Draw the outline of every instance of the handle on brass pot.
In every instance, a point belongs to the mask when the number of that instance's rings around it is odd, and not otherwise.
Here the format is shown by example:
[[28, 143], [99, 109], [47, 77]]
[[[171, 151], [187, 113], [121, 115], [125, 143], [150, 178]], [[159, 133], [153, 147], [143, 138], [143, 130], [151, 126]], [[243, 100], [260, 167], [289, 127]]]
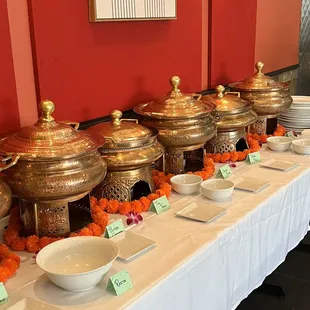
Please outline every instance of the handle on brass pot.
[[193, 94], [193, 97], [197, 100], [199, 101], [202, 97], [202, 95], [200, 94], [195, 94], [197, 93]]
[[136, 122], [134, 123], [138, 124], [138, 120], [136, 119], [121, 119], [122, 115], [122, 112], [118, 110], [113, 110], [110, 116], [111, 116], [113, 126], [117, 127], [120, 126], [120, 125], [122, 121], [127, 121]]
[[59, 122], [67, 125], [68, 125], [72, 126], [70, 125], [74, 126], [74, 129], [77, 130], [78, 130], [78, 129], [80, 125], [80, 123], [78, 122], [64, 121]]
[[138, 124], [138, 119], [121, 119], [121, 121], [125, 121], [134, 122], [137, 124]]
[[110, 141], [114, 144], [118, 144], [117, 143], [114, 139], [115, 138], [109, 137], [105, 137], [107, 136], [104, 137], [106, 141]]
[[227, 94], [233, 95], [237, 95], [240, 99], [240, 92], [225, 92], [224, 94], [225, 88], [225, 87], [221, 85], [217, 85], [219, 86], [216, 86], [215, 91], [216, 89], [216, 94], [217, 98], [221, 99], [222, 98]]
[[235, 95], [240, 98], [240, 92], [226, 92], [225, 94]]
[[213, 117], [215, 121], [216, 122], [220, 122], [222, 120], [222, 116], [221, 115], [216, 113], [216, 114], [213, 115]]
[[15, 165], [18, 161], [20, 157], [18, 154], [13, 154], [13, 155], [5, 157], [6, 158], [1, 159], [1, 162], [6, 162], [10, 160], [12, 160], [9, 163], [3, 166], [0, 166], [0, 172], [9, 168]]

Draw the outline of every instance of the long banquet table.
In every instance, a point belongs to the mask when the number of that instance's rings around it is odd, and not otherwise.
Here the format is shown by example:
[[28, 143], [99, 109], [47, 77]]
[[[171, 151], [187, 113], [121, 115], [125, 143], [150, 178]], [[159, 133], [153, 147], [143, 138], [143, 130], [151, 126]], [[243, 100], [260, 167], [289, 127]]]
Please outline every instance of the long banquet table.
[[[242, 176], [252, 177], [271, 182], [262, 192], [252, 193], [235, 190], [230, 201], [215, 204], [227, 208], [226, 214], [208, 224], [192, 221], [177, 217], [173, 214], [195, 200], [198, 205], [214, 203], [198, 194], [194, 196], [182, 196], [174, 193], [170, 199], [172, 206], [170, 210], [160, 215], [146, 212], [144, 220], [141, 224], [128, 228], [133, 232], [156, 241], [156, 247], [131, 262], [115, 261], [108, 275], [95, 289], [87, 292], [75, 294], [64, 291], [52, 284], [34, 262], [30, 253], [19, 253], [22, 257], [22, 264], [15, 277], [11, 278], [5, 285], [9, 294], [9, 302], [2, 307], [6, 309], [17, 301], [27, 297], [52, 305], [58, 309], [149, 309], [193, 309], [226, 310], [235, 309], [241, 301], [263, 282], [264, 278], [283, 262], [288, 252], [300, 242], [308, 231], [310, 215], [310, 172], [309, 168], [310, 156], [302, 156], [291, 152], [277, 153], [269, 151], [265, 148], [261, 150], [262, 162], [274, 158], [299, 163], [295, 169], [285, 172], [262, 168], [259, 164], [251, 165], [239, 162], [229, 179], [233, 181]], [[118, 297], [106, 291], [107, 282], [110, 275], [127, 268], [135, 288]]]

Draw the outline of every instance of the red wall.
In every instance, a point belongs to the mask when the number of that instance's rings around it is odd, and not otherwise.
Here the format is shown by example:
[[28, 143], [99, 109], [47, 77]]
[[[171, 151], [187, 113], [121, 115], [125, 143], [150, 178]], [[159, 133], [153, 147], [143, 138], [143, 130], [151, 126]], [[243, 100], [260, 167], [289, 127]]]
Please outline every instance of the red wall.
[[265, 64], [264, 72], [270, 72], [294, 65], [298, 64], [299, 60], [299, 43], [302, 0], [258, 0], [257, 15], [256, 42], [256, 61], [263, 61]]
[[19, 114], [15, 81], [14, 67], [11, 46], [10, 31], [9, 27], [8, 14], [7, 10], [6, 1], [0, 1], [0, 37], [1, 41], [0, 56], [0, 121], [0, 136], [17, 130], [20, 126]]
[[257, 5], [257, 0], [236, 0], [232, 1], [224, 0], [211, 0], [211, 9], [210, 32], [211, 30], [210, 71], [209, 86], [213, 87], [219, 84], [227, 84], [231, 82], [240, 80], [253, 73], [255, 54], [256, 13]]
[[40, 96], [55, 101], [57, 108], [55, 114], [57, 118], [81, 121], [98, 117], [108, 114], [115, 108], [126, 110], [157, 95], [165, 93], [170, 89], [169, 78], [174, 75], [181, 75], [183, 91], [199, 91], [202, 87], [202, 0], [178, 0], [178, 19], [173, 21], [123, 22], [116, 22], [91, 24], [88, 20], [88, 1], [66, 0], [32, 0], [33, 25], [36, 48], [36, 54]]

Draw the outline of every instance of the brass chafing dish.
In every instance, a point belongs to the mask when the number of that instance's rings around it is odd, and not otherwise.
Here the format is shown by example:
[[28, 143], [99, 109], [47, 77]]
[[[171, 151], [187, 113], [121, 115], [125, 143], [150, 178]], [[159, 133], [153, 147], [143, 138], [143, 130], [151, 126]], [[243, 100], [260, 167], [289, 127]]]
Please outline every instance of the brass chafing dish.
[[106, 141], [105, 145], [99, 149], [100, 153], [107, 163], [107, 177], [93, 191], [93, 195], [98, 198], [105, 197], [109, 199], [116, 199], [122, 201], [129, 201], [137, 199], [154, 191], [154, 187], [151, 170], [151, 165], [163, 155], [163, 146], [156, 140], [158, 132], [155, 130], [151, 130], [139, 124], [137, 119], [121, 119], [122, 113], [115, 109], [111, 114], [111, 122], [106, 122], [90, 127], [87, 131], [104, 137]]
[[[25, 234], [50, 235], [56, 236], [68, 234], [70, 231], [78, 229], [91, 220], [89, 198], [89, 192], [102, 181], [106, 173], [106, 164], [97, 150], [104, 144], [104, 140], [95, 138], [84, 132], [77, 131], [79, 123], [56, 122], [51, 115], [54, 110], [53, 102], [45, 100], [38, 105], [42, 115], [35, 125], [23, 128], [17, 133], [7, 138], [0, 143], [0, 153], [8, 155], [17, 153], [20, 157], [16, 165], [4, 171], [6, 180], [12, 190], [13, 194], [19, 198], [21, 209], [21, 217], [24, 224]], [[74, 129], [69, 125], [75, 125]]]
[[158, 139], [165, 148], [163, 160], [163, 166], [158, 168], [163, 170], [167, 173], [172, 173], [177, 174], [182, 173], [188, 170], [200, 170], [203, 166], [204, 144], [215, 135], [216, 129], [215, 121], [210, 113], [214, 109], [214, 105], [210, 103], [205, 104], [200, 100], [202, 95], [196, 94], [182, 94], [178, 87], [180, 83], [180, 77], [174, 76], [170, 81], [172, 89], [167, 95], [154, 101], [136, 106], [133, 110], [141, 116], [141, 123], [147, 127], [159, 130]]
[[[0, 219], [6, 215], [7, 215], [9, 210], [10, 210], [12, 199], [12, 195], [11, 190], [7, 184], [6, 184], [2, 178], [0, 178]], [[9, 156], [0, 160], [2, 162], [0, 168], [0, 172], [11, 167], [16, 164], [17, 160], [18, 162], [19, 156], [17, 155], [12, 155], [14, 156]], [[6, 161], [10, 162], [8, 164], [4, 164], [4, 162], [8, 162]]]
[[253, 76], [247, 78], [240, 82], [233, 83], [229, 85], [232, 91], [236, 91], [240, 92], [241, 98], [248, 100], [253, 104], [252, 108], [258, 115], [258, 120], [251, 127], [250, 132], [262, 134], [262, 133], [269, 134], [273, 133], [277, 126], [277, 118], [279, 114], [287, 110], [290, 106], [292, 102], [292, 98], [289, 93], [289, 88], [288, 84], [282, 82], [276, 81], [270, 77], [266, 76], [262, 72], [264, 65], [262, 62], [257, 62], [255, 66], [257, 71]]
[[221, 153], [235, 151], [242, 151], [248, 147], [246, 140], [246, 130], [248, 126], [254, 123], [257, 119], [257, 115], [251, 108], [251, 103], [248, 101], [240, 98], [240, 92], [224, 92], [225, 88], [221, 85], [216, 87], [216, 94], [207, 95], [202, 97], [203, 100], [215, 104], [216, 108], [212, 113], [217, 121], [217, 135], [206, 143], [206, 150], [210, 153]]

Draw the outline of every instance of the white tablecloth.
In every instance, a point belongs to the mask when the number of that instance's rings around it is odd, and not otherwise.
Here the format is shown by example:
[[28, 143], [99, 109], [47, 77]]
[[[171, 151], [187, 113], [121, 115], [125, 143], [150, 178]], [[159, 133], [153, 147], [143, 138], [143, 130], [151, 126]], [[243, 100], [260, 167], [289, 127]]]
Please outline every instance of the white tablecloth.
[[[263, 161], [273, 158], [298, 162], [300, 166], [290, 171], [284, 172], [262, 168], [259, 164], [253, 165], [242, 163], [233, 169], [232, 181], [241, 176], [249, 176], [272, 182], [269, 186], [257, 194], [235, 190], [230, 201], [216, 204], [227, 208], [227, 212], [215, 221], [207, 224], [186, 220], [175, 216], [174, 212], [181, 209], [192, 201], [205, 205], [213, 203], [200, 195], [186, 197], [174, 194], [172, 198], [172, 209], [161, 215], [148, 214], [142, 223], [130, 229], [131, 231], [156, 241], [157, 247], [128, 264], [117, 260], [108, 275], [99, 286], [88, 292], [76, 294], [68, 293], [54, 286], [31, 260], [31, 255], [23, 253], [24, 260], [16, 276], [5, 283], [9, 294], [9, 303], [2, 307], [5, 309], [24, 297], [29, 297], [62, 309], [146, 309], [185, 309], [231, 310], [235, 308], [249, 293], [263, 282], [264, 278], [283, 262], [288, 252], [300, 242], [308, 231], [310, 215], [310, 173], [308, 169], [310, 158], [291, 153], [273, 153], [263, 149], [261, 153]], [[133, 280], [134, 288], [123, 295], [117, 297], [105, 291], [108, 277], [123, 269], [127, 269]]]

